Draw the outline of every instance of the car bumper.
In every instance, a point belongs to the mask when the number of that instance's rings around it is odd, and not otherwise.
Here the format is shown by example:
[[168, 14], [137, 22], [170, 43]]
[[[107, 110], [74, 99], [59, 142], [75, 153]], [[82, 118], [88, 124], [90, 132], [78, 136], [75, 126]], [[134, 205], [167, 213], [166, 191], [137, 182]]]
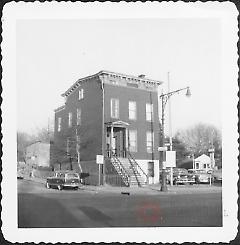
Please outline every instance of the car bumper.
[[195, 181], [187, 180], [177, 180], [176, 183], [182, 183], [180, 184], [189, 183], [195, 183]]
[[74, 188], [79, 187], [79, 183], [69, 183], [67, 184], [63, 184], [64, 187], [70, 187]]
[[207, 179], [200, 179], [199, 182], [202, 183], [209, 183], [209, 180]]

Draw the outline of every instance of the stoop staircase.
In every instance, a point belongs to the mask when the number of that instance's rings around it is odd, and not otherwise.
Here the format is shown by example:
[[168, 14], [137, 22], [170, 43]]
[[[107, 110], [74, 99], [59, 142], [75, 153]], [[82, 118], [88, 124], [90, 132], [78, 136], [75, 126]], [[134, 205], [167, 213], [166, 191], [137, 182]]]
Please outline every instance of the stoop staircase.
[[[117, 155], [112, 154], [111, 162], [117, 172], [121, 177], [126, 186], [136, 187], [140, 187], [145, 186], [148, 182], [148, 177], [135, 160], [129, 153], [129, 157], [127, 158], [122, 158], [115, 156]], [[141, 174], [142, 172], [142, 176]]]

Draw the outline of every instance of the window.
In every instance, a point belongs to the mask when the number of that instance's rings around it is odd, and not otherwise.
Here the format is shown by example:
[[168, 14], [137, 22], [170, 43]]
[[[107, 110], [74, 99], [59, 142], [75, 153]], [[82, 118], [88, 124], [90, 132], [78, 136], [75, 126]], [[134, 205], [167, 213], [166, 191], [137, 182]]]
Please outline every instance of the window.
[[84, 91], [85, 90], [81, 89], [80, 88], [78, 96], [79, 100], [83, 99], [84, 97]]
[[110, 79], [109, 82], [112, 84], [117, 84], [119, 83], [115, 80]]
[[149, 130], [146, 134], [146, 139], [147, 151], [148, 153], [152, 153], [153, 152], [154, 140], [154, 133], [150, 131]]
[[112, 98], [111, 101], [111, 117], [114, 118], [119, 118], [119, 100], [117, 99]]
[[153, 119], [153, 104], [151, 104], [147, 103], [146, 106], [146, 120], [148, 121], [152, 121]]
[[137, 131], [135, 130], [130, 130], [129, 133], [129, 150], [132, 152], [137, 152]]
[[127, 86], [131, 87], [138, 88], [138, 84], [132, 83], [127, 83]]
[[69, 112], [68, 117], [68, 126], [71, 127], [72, 127], [72, 114], [73, 113]]
[[81, 125], [81, 109], [79, 108], [77, 108], [77, 125]]
[[61, 130], [61, 120], [62, 122], [61, 117], [59, 117], [58, 120], [58, 127], [57, 128], [59, 133]]
[[129, 119], [134, 120], [136, 120], [136, 102], [134, 101], [129, 101]]

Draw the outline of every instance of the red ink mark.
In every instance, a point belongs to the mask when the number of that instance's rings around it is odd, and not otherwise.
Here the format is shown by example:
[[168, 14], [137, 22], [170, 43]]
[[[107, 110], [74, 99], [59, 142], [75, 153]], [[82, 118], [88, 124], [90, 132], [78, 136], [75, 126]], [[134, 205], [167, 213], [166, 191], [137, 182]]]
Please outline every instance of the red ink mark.
[[160, 207], [159, 203], [152, 203], [148, 202], [150, 203], [145, 203], [138, 207], [138, 210], [137, 208], [138, 215], [141, 220], [142, 221], [146, 223], [156, 223], [157, 221], [161, 221], [162, 223], [162, 219]]

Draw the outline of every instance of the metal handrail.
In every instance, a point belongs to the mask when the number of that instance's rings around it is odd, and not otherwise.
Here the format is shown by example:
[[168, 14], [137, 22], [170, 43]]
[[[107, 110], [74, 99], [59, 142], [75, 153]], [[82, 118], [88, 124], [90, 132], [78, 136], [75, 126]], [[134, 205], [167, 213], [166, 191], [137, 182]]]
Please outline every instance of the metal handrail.
[[124, 179], [126, 179], [128, 186], [129, 184], [129, 178], [130, 178], [129, 174], [128, 174], [126, 169], [124, 167], [121, 162], [118, 158], [114, 152], [112, 152], [112, 156], [114, 160], [114, 161], [118, 163], [118, 166], [120, 171], [123, 176]]
[[131, 159], [135, 164], [139, 169], [140, 169], [143, 174], [144, 175], [145, 175], [147, 181], [146, 181], [148, 184], [148, 176], [140, 166], [135, 159], [128, 150], [128, 154], [130, 163], [131, 163]]

